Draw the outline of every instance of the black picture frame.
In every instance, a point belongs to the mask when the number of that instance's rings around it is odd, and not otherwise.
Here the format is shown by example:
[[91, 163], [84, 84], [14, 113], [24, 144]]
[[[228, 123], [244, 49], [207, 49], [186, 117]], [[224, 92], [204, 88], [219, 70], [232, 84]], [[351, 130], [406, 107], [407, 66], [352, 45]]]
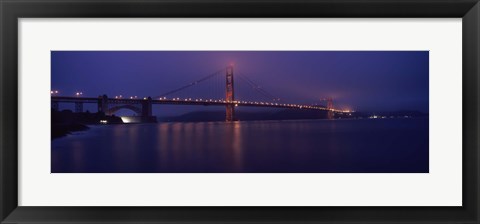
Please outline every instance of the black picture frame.
[[[100, 0], [0, 0], [1, 32], [0, 119], [0, 216], [1, 223], [465, 223], [479, 223], [479, 174], [478, 131], [479, 127], [478, 112], [480, 61], [480, 5], [477, 0], [299, 0], [226, 0], [222, 1], [210, 0], [120, 0], [116, 1]], [[323, 17], [420, 18], [462, 18], [463, 40], [463, 73], [462, 77], [463, 93], [463, 206], [459, 207], [30, 207], [18, 206], [18, 123], [18, 39], [18, 18], [44, 18], [46, 17], [61, 18], [86, 17], [90, 18], [151, 17], [210, 17], [215, 18], [238, 17], [278, 18], [283, 17]]]

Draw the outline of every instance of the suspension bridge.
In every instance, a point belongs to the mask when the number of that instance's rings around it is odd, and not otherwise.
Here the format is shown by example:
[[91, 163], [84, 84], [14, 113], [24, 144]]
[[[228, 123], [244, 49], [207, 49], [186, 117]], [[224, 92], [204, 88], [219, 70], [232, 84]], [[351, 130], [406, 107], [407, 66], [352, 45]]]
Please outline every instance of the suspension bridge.
[[[156, 104], [173, 105], [225, 106], [225, 122], [236, 121], [235, 112], [235, 107], [253, 107], [276, 108], [306, 110], [322, 111], [327, 113], [327, 119], [333, 119], [336, 113], [348, 113], [351, 111], [336, 109], [333, 107], [333, 98], [324, 98], [323, 101], [326, 101], [326, 105], [313, 105], [293, 103], [284, 103], [277, 97], [270, 93], [243, 74], [239, 74], [235, 76], [242, 82], [248, 86], [245, 91], [246, 95], [253, 93], [263, 99], [257, 99], [254, 97], [237, 98], [235, 90], [234, 73], [234, 66], [229, 66], [225, 68], [182, 86], [154, 97], [147, 97], [139, 98], [135, 96], [125, 98], [121, 95], [109, 98], [106, 94], [98, 97], [84, 97], [82, 92], [78, 92], [73, 96], [60, 96], [57, 91], [51, 91], [51, 98], [52, 108], [58, 111], [60, 103], [75, 103], [75, 113], [83, 112], [83, 104], [87, 103], [98, 104], [98, 112], [103, 112], [107, 115], [113, 115], [118, 111], [122, 109], [127, 109], [133, 111], [144, 121], [156, 119], [152, 114], [152, 105]], [[216, 97], [208, 96], [199, 98], [197, 94], [189, 93], [187, 90], [191, 89], [208, 80], [214, 79], [214, 77], [220, 77], [223, 87], [221, 90], [223, 97]], [[210, 90], [213, 88], [206, 86]]]

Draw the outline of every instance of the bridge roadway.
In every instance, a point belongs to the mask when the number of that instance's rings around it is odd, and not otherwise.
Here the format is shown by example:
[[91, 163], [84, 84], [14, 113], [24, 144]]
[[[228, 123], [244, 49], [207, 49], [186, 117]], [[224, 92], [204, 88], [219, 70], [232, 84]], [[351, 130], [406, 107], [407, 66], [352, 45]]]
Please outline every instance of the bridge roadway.
[[[223, 100], [203, 99], [185, 98], [181, 99], [177, 98], [170, 99], [162, 98], [160, 99], [152, 99], [150, 103], [155, 104], [180, 105], [192, 105], [215, 106], [220, 106], [233, 105], [237, 106], [260, 107], [276, 108], [295, 109], [317, 110], [328, 111], [330, 110], [336, 113], [347, 113], [351, 111], [340, 110], [336, 109], [327, 109], [326, 107], [310, 105], [298, 104], [276, 103], [266, 102], [244, 101], [237, 101], [227, 102]], [[51, 96], [52, 102], [67, 103], [98, 103], [101, 98], [95, 97], [80, 97], [58, 96]], [[135, 98], [131, 99], [127, 98], [108, 98], [108, 104], [140, 104], [149, 99], [145, 98]]]

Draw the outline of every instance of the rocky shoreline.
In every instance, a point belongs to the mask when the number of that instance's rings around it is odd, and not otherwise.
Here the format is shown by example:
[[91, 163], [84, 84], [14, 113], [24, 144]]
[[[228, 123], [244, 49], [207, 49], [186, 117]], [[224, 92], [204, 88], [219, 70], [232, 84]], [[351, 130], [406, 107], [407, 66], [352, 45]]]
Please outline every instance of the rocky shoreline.
[[51, 115], [51, 139], [63, 137], [75, 132], [81, 131], [85, 131], [91, 129], [86, 125], [92, 125], [119, 124], [123, 123], [120, 117], [112, 116], [108, 116], [103, 113], [99, 112], [95, 113], [86, 112], [80, 113], [74, 113], [70, 110], [66, 110], [60, 111], [52, 110]]
[[89, 130], [90, 128], [87, 126], [82, 124], [76, 123], [78, 124], [52, 124], [51, 139], [53, 139], [63, 137], [73, 133], [74, 132]]

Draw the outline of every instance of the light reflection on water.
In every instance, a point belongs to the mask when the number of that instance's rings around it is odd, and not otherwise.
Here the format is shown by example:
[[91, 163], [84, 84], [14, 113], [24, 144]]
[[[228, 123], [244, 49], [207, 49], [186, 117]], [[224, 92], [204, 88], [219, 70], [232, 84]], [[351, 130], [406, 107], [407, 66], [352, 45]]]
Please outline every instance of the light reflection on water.
[[133, 172], [137, 173], [150, 172], [186, 173], [199, 172], [260, 172], [264, 173], [289, 172], [428, 172], [428, 119], [385, 119], [383, 120], [334, 120], [266, 121], [235, 122], [229, 123], [219, 122], [137, 124], [96, 126], [89, 130], [52, 141], [52, 172]]

